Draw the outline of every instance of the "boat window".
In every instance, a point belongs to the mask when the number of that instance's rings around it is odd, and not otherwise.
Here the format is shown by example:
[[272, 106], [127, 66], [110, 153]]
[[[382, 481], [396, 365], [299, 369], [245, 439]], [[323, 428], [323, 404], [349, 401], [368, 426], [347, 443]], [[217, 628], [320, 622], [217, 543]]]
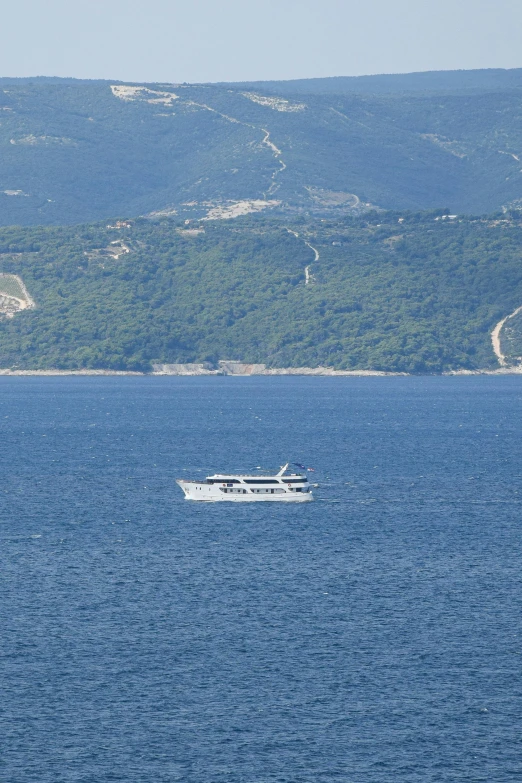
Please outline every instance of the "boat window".
[[296, 477], [294, 478], [284, 478], [281, 480], [285, 483], [297, 484], [298, 483], [307, 483], [308, 479], [305, 477]]
[[217, 479], [212, 479], [213, 483], [232, 484], [237, 484], [241, 483], [239, 480], [231, 478], [221, 478]]
[[245, 479], [245, 483], [250, 484], [261, 485], [279, 483], [279, 482], [277, 478], [272, 478], [274, 479]]

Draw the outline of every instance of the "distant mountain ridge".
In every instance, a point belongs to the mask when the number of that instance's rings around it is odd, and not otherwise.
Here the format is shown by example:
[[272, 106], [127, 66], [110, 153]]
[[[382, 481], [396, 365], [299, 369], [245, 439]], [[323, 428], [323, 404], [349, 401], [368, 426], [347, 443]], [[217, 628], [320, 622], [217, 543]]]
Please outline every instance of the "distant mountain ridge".
[[483, 69], [416, 72], [404, 74], [385, 74], [312, 78], [275, 81], [234, 82], [227, 85], [245, 89], [260, 89], [287, 94], [344, 94], [349, 93], [374, 94], [419, 93], [477, 91], [488, 91], [509, 90], [515, 88], [522, 88], [522, 68], [516, 69]]
[[154, 213], [175, 214], [184, 219], [226, 217], [267, 209], [287, 215], [332, 216], [359, 213], [370, 208], [419, 210], [446, 207], [457, 213], [482, 213], [522, 205], [522, 69], [508, 70], [482, 70], [213, 85], [144, 84], [37, 77], [33, 79], [0, 79], [0, 225], [65, 224]]
[[[506, 90], [522, 87], [522, 68], [511, 69], [492, 68], [487, 69], [428, 71], [391, 74], [379, 74], [351, 76], [314, 77], [285, 80], [259, 80], [253, 81], [202, 83], [206, 86], [245, 89], [263, 89], [275, 92], [315, 94], [339, 94], [350, 93], [381, 94], [412, 92], [460, 92], [466, 90], [491, 91]], [[93, 80], [68, 77], [37, 76], [33, 77], [0, 77], [0, 86], [37, 82], [43, 84], [100, 84], [135, 83], [97, 79]]]

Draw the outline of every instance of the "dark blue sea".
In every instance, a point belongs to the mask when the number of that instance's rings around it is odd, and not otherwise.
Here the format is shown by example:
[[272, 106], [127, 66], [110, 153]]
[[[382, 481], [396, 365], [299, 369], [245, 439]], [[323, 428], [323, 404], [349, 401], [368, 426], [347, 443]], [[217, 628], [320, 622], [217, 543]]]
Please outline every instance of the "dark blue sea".
[[[508, 782], [522, 780], [522, 377], [382, 378], [5, 378], [0, 378], [1, 469], [0, 482], [0, 779], [8, 783], [302, 783], [413, 783]], [[173, 479], [280, 465], [289, 460], [315, 467], [316, 501], [307, 505], [187, 503]]]

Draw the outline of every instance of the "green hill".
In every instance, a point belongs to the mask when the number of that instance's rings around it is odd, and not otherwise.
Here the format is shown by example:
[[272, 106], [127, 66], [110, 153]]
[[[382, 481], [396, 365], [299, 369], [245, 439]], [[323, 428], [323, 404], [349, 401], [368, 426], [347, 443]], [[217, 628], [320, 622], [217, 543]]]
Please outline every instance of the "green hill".
[[509, 71], [480, 71], [311, 80], [233, 85], [124, 85], [114, 82], [61, 79], [0, 79], [0, 225], [73, 224], [123, 215], [136, 216], [158, 211], [171, 212], [186, 220], [203, 216], [213, 208], [251, 200], [282, 215], [334, 216], [365, 211], [370, 204], [386, 209], [421, 210], [448, 206], [454, 212], [479, 214], [522, 203], [522, 77], [520, 69]]
[[138, 219], [109, 229], [105, 223], [72, 227], [0, 228], [0, 272], [20, 276], [37, 307], [0, 320], [0, 368], [97, 368], [150, 370], [151, 364], [235, 359], [277, 367], [330, 365], [340, 369], [368, 369], [421, 372], [498, 366], [489, 339], [494, 325], [522, 304], [522, 220], [518, 211], [485, 219], [446, 217], [441, 211], [422, 213], [370, 213], [366, 216], [329, 219], [247, 217], [232, 221], [203, 221], [187, 226], [178, 218]]

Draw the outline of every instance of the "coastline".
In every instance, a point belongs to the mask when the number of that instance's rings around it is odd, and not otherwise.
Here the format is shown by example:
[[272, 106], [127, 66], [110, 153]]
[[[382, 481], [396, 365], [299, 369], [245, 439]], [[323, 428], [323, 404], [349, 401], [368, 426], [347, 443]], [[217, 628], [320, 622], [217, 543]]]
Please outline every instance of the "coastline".
[[[145, 377], [206, 377], [210, 376], [225, 377], [273, 377], [277, 376], [312, 377], [415, 377], [416, 374], [401, 372], [390, 372], [371, 370], [358, 370], [342, 371], [327, 367], [267, 368], [263, 365], [249, 365], [237, 362], [220, 362], [220, 368], [215, 370], [202, 365], [154, 365], [153, 372], [125, 371], [97, 369], [48, 369], [30, 370], [0, 369], [0, 376], [7, 377], [34, 376], [52, 376], [56, 377], [69, 376], [91, 376], [114, 377], [124, 376]], [[440, 373], [427, 373], [418, 375], [447, 377], [452, 376], [475, 376], [522, 375], [522, 366], [509, 368], [504, 366], [497, 369], [465, 370], [453, 370]]]
[[375, 371], [368, 370], [338, 371], [328, 368], [284, 368], [255, 372], [242, 372], [210, 371], [185, 370], [177, 372], [173, 371], [169, 372], [155, 371], [149, 373], [134, 371], [121, 371], [88, 369], [62, 370], [56, 369], [34, 370], [22, 370], [0, 369], [0, 376], [6, 377], [21, 376], [113, 376], [158, 377], [240, 377], [306, 376], [310, 377], [367, 376], [408, 376], [408, 373]]
[[130, 371], [93, 370], [84, 369], [72, 370], [60, 370], [56, 369], [40, 370], [22, 370], [0, 369], [0, 376], [8, 377], [19, 376], [142, 376], [144, 377], [152, 374]]

